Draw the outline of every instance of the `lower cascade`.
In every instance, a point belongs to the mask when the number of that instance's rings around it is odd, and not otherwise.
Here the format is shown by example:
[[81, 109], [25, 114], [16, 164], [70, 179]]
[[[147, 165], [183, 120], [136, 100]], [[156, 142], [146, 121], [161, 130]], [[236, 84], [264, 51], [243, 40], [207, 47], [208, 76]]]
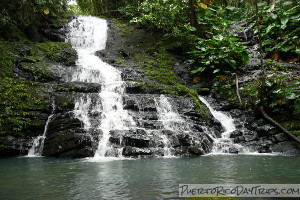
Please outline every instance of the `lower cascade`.
[[[154, 99], [158, 115], [158, 120], [162, 123], [163, 127], [161, 127], [165, 130], [172, 131], [179, 131], [188, 132], [188, 125], [187, 123], [178, 113], [172, 106], [168, 99], [165, 95], [160, 95], [159, 97]], [[164, 157], [168, 157], [173, 155], [172, 151], [173, 149], [171, 145], [170, 141], [166, 135], [162, 134], [161, 136], [162, 142], [164, 146]]]
[[52, 109], [51, 113], [48, 118], [46, 122], [44, 130], [42, 135], [38, 136], [37, 137], [33, 139], [33, 143], [31, 148], [29, 149], [27, 157], [37, 157], [42, 156], [44, 146], [45, 138], [46, 140], [46, 135], [48, 130], [49, 124], [54, 117], [55, 109], [55, 103], [54, 99], [51, 99], [52, 104], [51, 102]]
[[200, 96], [199, 95], [199, 100], [205, 104], [208, 108], [215, 119], [220, 122], [224, 130], [221, 134], [221, 138], [217, 138], [214, 134], [211, 135], [214, 140], [214, 144], [211, 153], [230, 153], [235, 152], [233, 153], [241, 152], [243, 151], [243, 147], [241, 145], [233, 143], [232, 138], [230, 138], [230, 133], [231, 133], [236, 130], [236, 128], [234, 124], [234, 120], [229, 116], [223, 113], [224, 112], [217, 111], [213, 108], [211, 106], [208, 102], [207, 100]]

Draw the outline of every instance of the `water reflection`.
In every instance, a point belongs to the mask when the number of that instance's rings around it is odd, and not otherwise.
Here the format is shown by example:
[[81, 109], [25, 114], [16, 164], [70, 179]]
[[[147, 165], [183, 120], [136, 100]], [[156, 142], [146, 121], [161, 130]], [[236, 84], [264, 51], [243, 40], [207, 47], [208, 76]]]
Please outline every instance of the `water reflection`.
[[0, 199], [11, 200], [19, 199], [30, 200], [34, 199], [53, 200], [109, 199], [140, 199], [147, 200], [160, 199], [174, 197], [178, 196], [178, 184], [218, 184], [231, 183], [256, 184], [281, 183], [300, 184], [300, 172], [299, 167], [300, 161], [300, 157], [268, 156], [246, 156], [232, 155], [233, 156], [218, 155], [196, 158], [150, 159], [126, 160], [118, 160], [106, 162], [88, 162], [85, 160], [75, 160], [40, 158], [10, 158], [0, 159]]

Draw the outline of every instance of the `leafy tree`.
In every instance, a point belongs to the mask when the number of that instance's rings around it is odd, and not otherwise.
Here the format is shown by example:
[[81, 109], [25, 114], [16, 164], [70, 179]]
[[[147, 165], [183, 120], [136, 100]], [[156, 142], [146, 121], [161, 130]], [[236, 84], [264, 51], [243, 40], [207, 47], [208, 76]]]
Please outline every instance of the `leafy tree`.
[[15, 32], [19, 29], [26, 32], [34, 27], [39, 27], [41, 26], [46, 27], [50, 27], [57, 20], [63, 15], [66, 10], [66, 0], [28, 0], [24, 1], [18, 0], [10, 1], [12, 0], [1, 0], [0, 5], [0, 36], [6, 38], [10, 38], [10, 32]]

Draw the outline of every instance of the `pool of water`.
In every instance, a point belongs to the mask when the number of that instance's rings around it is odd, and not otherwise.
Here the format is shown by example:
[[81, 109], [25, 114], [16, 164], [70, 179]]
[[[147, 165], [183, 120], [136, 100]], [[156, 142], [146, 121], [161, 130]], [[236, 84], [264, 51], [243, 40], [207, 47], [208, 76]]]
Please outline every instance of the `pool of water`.
[[122, 199], [150, 200], [167, 198], [178, 199], [178, 184], [221, 184], [225, 183], [242, 184], [300, 184], [300, 156], [276, 156], [266, 155], [262, 156], [252, 155], [210, 155], [196, 158], [166, 158], [146, 159], [98, 161], [86, 159], [72, 159], [36, 158], [21, 157], [19, 158], [0, 158], [0, 199], [7, 200], [33, 200], [37, 199], [48, 200], [90, 200], [111, 199], [115, 200]]

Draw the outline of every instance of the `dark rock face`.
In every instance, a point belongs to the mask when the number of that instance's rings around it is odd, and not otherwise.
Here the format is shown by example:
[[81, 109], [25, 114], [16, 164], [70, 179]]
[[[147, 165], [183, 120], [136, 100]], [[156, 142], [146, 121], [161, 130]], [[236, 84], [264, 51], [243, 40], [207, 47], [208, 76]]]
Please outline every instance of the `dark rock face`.
[[70, 112], [69, 114], [57, 114], [54, 118], [49, 124], [47, 136], [45, 142], [43, 153], [44, 156], [67, 157], [77, 158], [93, 156], [94, 152], [92, 148], [92, 139], [90, 135], [86, 134], [84, 130], [81, 128], [82, 124], [79, 120], [74, 117]]

